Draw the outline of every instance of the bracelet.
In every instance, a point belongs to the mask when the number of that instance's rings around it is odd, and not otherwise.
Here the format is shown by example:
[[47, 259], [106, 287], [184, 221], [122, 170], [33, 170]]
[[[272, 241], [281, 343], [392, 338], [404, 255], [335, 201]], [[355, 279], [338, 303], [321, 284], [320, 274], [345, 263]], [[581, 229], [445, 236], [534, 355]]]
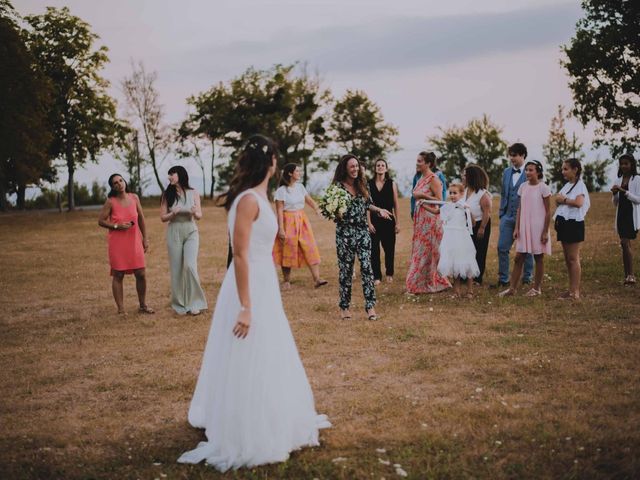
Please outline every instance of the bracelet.
[[240, 311], [242, 312], [250, 310], [250, 308], [248, 307], [246, 307], [242, 305], [240, 307]]
[[117, 223], [115, 223], [114, 225], [113, 223], [113, 228], [114, 230], [118, 230], [118, 228], [119, 228]]

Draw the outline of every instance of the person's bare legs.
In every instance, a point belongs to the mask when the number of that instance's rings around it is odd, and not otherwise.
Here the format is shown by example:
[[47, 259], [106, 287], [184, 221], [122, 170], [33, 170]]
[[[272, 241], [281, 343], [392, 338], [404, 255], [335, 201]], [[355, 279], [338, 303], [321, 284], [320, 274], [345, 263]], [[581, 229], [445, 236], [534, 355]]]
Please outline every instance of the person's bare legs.
[[466, 279], [467, 292], [466, 293], [467, 298], [472, 298], [473, 296], [473, 285], [474, 279], [471, 277], [470, 277]]
[[534, 256], [535, 266], [534, 283], [533, 288], [538, 291], [541, 291], [541, 285], [543, 280], [544, 274], [544, 254], [538, 254]]
[[630, 239], [625, 238], [621, 238], [622, 256], [625, 277], [635, 274], [633, 272], [633, 257], [631, 248]]
[[136, 289], [139, 301], [140, 311], [146, 313], [153, 313], [153, 309], [149, 308], [146, 303], [146, 272], [144, 268], [134, 270], [134, 273], [136, 281]]
[[126, 314], [123, 303], [123, 280], [125, 275], [124, 272], [112, 271], [112, 290], [119, 314]]
[[580, 298], [580, 289], [581, 273], [580, 254], [581, 242], [575, 243], [562, 243], [566, 266], [567, 266], [569, 279], [569, 296], [577, 299]]
[[328, 282], [321, 278], [319, 269], [320, 263], [315, 263], [317, 264], [309, 265], [309, 266], [314, 282], [314, 286], [317, 287], [324, 285]]
[[291, 286], [290, 282], [291, 268], [289, 267], [284, 267], [283, 265], [282, 269], [283, 279], [283, 289], [288, 290]]
[[518, 286], [523, 272], [524, 262], [527, 254], [518, 252], [514, 260], [514, 265], [510, 280], [510, 286], [509, 290], [512, 294], [516, 292]]
[[460, 277], [456, 277], [454, 278], [453, 287], [453, 293], [455, 297], [459, 297], [460, 295], [460, 285], [461, 281]]

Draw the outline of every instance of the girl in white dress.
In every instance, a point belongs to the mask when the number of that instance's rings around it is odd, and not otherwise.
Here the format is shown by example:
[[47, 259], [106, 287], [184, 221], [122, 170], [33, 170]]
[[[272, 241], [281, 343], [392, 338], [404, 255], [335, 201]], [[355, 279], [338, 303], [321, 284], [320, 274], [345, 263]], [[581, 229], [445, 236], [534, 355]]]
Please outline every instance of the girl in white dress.
[[453, 287], [454, 295], [458, 296], [460, 292], [460, 283], [464, 279], [467, 285], [467, 297], [473, 297], [473, 279], [479, 275], [479, 270], [476, 258], [476, 251], [471, 237], [473, 230], [473, 226], [469, 208], [464, 202], [464, 186], [459, 183], [452, 183], [449, 188], [449, 201], [440, 208], [440, 217], [444, 224], [442, 241], [439, 248], [440, 258], [438, 264], [438, 271], [442, 275], [454, 278]]
[[250, 467], [287, 460], [290, 452], [301, 447], [319, 445], [319, 429], [331, 426], [326, 416], [316, 414], [313, 395], [296, 347], [282, 304], [276, 271], [272, 258], [272, 246], [278, 228], [276, 218], [267, 197], [268, 182], [276, 168], [276, 151], [272, 141], [261, 135], [250, 138], [238, 161], [229, 191], [218, 199], [228, 211], [228, 226], [233, 248], [233, 260], [220, 289], [200, 372], [188, 416], [189, 421], [194, 427], [204, 428], [207, 440], [177, 459], [182, 463], [197, 463], [203, 460], [223, 472], [231, 468]]

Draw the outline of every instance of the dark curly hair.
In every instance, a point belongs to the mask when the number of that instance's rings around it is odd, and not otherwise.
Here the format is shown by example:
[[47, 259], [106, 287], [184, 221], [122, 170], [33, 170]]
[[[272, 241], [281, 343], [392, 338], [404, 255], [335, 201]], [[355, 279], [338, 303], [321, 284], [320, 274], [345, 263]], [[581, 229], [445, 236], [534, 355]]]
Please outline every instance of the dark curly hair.
[[487, 173], [483, 168], [476, 164], [469, 164], [464, 168], [465, 179], [466, 185], [470, 188], [477, 192], [483, 189], [488, 189], [489, 183], [489, 178]]
[[337, 184], [344, 182], [348, 176], [347, 171], [347, 165], [350, 159], [354, 159], [358, 162], [359, 168], [358, 177], [355, 179], [354, 184], [356, 192], [366, 199], [369, 199], [369, 191], [367, 187], [365, 178], [362, 166], [358, 158], [352, 154], [346, 154], [341, 157], [335, 171], [332, 183]]

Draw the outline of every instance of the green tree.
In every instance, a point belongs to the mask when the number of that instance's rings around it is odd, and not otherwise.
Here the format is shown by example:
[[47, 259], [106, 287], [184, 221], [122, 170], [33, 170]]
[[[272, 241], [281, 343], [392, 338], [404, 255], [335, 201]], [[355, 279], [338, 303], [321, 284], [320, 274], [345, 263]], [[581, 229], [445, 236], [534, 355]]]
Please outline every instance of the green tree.
[[8, 207], [7, 198], [8, 193], [17, 193], [17, 206], [22, 209], [25, 205], [25, 193], [27, 185], [39, 183], [41, 179], [54, 180], [54, 173], [48, 151], [52, 136], [47, 114], [51, 104], [51, 87], [47, 79], [36, 67], [34, 58], [28, 50], [22, 37], [23, 33], [18, 24], [19, 17], [8, 0], [0, 0], [0, 89], [0, 96], [2, 104], [0, 111], [0, 210], [4, 210]]
[[334, 142], [342, 149], [358, 157], [365, 165], [368, 170], [373, 171], [375, 161], [381, 158], [386, 158], [387, 154], [399, 150], [397, 142], [398, 131], [396, 127], [385, 122], [380, 107], [368, 98], [365, 92], [359, 91], [347, 90], [344, 96], [335, 103], [330, 124]]
[[[180, 137], [204, 135], [212, 144], [212, 156], [215, 152], [215, 143], [230, 149], [233, 158], [251, 135], [261, 133], [271, 137], [278, 145], [280, 156], [280, 165], [289, 162], [301, 163], [305, 173], [304, 182], [308, 177], [308, 171], [314, 152], [325, 147], [329, 140], [325, 126], [330, 95], [329, 91], [322, 88], [319, 78], [308, 74], [304, 65], [294, 64], [290, 65], [276, 65], [267, 70], [257, 70], [252, 67], [230, 81], [228, 85], [219, 84], [207, 91], [188, 100], [194, 110], [180, 127]], [[231, 174], [233, 166], [228, 164], [218, 166], [219, 179], [223, 185]]]
[[159, 100], [159, 94], [155, 86], [157, 76], [156, 72], [147, 73], [142, 62], [132, 65], [133, 72], [130, 77], [126, 77], [121, 84], [128, 108], [128, 113], [134, 128], [138, 133], [137, 137], [142, 143], [148, 156], [148, 162], [152, 167], [159, 189], [164, 193], [164, 184], [159, 175], [158, 169], [166, 157], [171, 153], [172, 133], [168, 125], [164, 123], [164, 112]]
[[574, 134], [570, 140], [565, 129], [565, 121], [568, 117], [562, 105], [559, 105], [556, 115], [552, 118], [547, 142], [543, 146], [543, 155], [546, 161], [546, 173], [548, 185], [555, 186], [558, 190], [564, 185], [565, 181], [562, 175], [562, 165], [565, 160], [569, 158], [576, 158], [580, 160], [584, 158], [582, 143], [577, 141]]
[[202, 189], [203, 195], [206, 195], [206, 182], [207, 166], [204, 156], [206, 151], [210, 144], [208, 140], [203, 136], [190, 136], [182, 137], [180, 134], [180, 129], [178, 129], [177, 134], [178, 144], [176, 152], [179, 158], [193, 160], [200, 169], [202, 173]]
[[448, 178], [455, 178], [459, 176], [469, 161], [466, 150], [466, 143], [464, 137], [464, 128], [456, 126], [446, 128], [438, 127], [439, 134], [428, 137], [427, 140], [431, 147], [437, 151], [440, 161], [439, 166]]
[[75, 207], [73, 188], [75, 170], [89, 159], [94, 161], [103, 150], [113, 146], [123, 127], [116, 117], [116, 103], [107, 93], [108, 82], [98, 74], [108, 60], [106, 47], [92, 48], [98, 36], [90, 31], [90, 25], [70, 13], [68, 8], [59, 9], [48, 7], [45, 14], [25, 17], [31, 28], [27, 36], [27, 43], [42, 72], [49, 78], [53, 88], [53, 103], [49, 116], [53, 131], [53, 141], [50, 148], [52, 158], [65, 158], [68, 174], [68, 208], [72, 211]]
[[600, 0], [582, 0], [584, 16], [577, 24], [575, 35], [564, 49], [567, 58], [562, 62], [570, 77], [569, 85], [572, 91], [574, 102], [573, 113], [585, 127], [592, 120], [597, 123], [595, 146], [608, 146], [614, 158], [626, 151], [632, 152], [640, 148], [640, 1]]
[[439, 127], [440, 134], [434, 135], [426, 138], [430, 145], [437, 151], [441, 161], [441, 167], [446, 175], [450, 178], [459, 178], [463, 170], [468, 163], [476, 163], [486, 171], [490, 180], [490, 184], [496, 189], [500, 184], [502, 173], [508, 162], [504, 157], [507, 145], [502, 136], [502, 129], [494, 124], [485, 113], [481, 118], [470, 120], [465, 127], [454, 126], [446, 128]]
[[607, 174], [606, 175], [607, 168], [611, 163], [611, 159], [597, 159], [584, 163], [583, 166], [582, 178], [588, 190], [592, 192], [600, 192], [607, 185], [608, 181]]
[[607, 183], [606, 171], [611, 159], [584, 161], [583, 144], [576, 139], [575, 134], [569, 139], [565, 127], [565, 120], [569, 117], [562, 106], [558, 106], [557, 114], [552, 119], [547, 142], [543, 147], [543, 154], [547, 163], [546, 173], [548, 183], [560, 189], [565, 182], [562, 172], [562, 163], [569, 158], [574, 158], [581, 160], [583, 167], [582, 178], [589, 191], [600, 191]]
[[139, 146], [138, 131], [134, 129], [130, 129], [122, 138], [115, 153], [116, 158], [125, 166], [128, 176], [128, 186], [131, 191], [136, 192], [139, 197], [142, 197], [144, 188], [148, 186], [149, 181], [142, 176], [142, 168], [144, 161], [139, 152]]
[[236, 152], [253, 133], [263, 133], [277, 142], [280, 155], [280, 166], [290, 162], [302, 163], [304, 175], [303, 182], [308, 181], [308, 171], [312, 153], [324, 147], [329, 140], [324, 127], [326, 120], [323, 110], [330, 98], [328, 90], [322, 89], [318, 78], [309, 76], [304, 67], [297, 64], [284, 66], [278, 64], [267, 70], [257, 70], [250, 68], [241, 75], [230, 82], [231, 110], [228, 120], [228, 130], [224, 144]]
[[[210, 167], [210, 188], [209, 197], [213, 198], [216, 187], [216, 178], [215, 174], [216, 164], [216, 147], [222, 142], [229, 131], [226, 121], [232, 109], [231, 95], [225, 84], [219, 83], [208, 90], [196, 96], [188, 97], [187, 102], [193, 110], [178, 128], [178, 136], [181, 144], [185, 145], [189, 139], [196, 141], [203, 139], [208, 141], [211, 154]], [[202, 167], [204, 178], [204, 161]]]

